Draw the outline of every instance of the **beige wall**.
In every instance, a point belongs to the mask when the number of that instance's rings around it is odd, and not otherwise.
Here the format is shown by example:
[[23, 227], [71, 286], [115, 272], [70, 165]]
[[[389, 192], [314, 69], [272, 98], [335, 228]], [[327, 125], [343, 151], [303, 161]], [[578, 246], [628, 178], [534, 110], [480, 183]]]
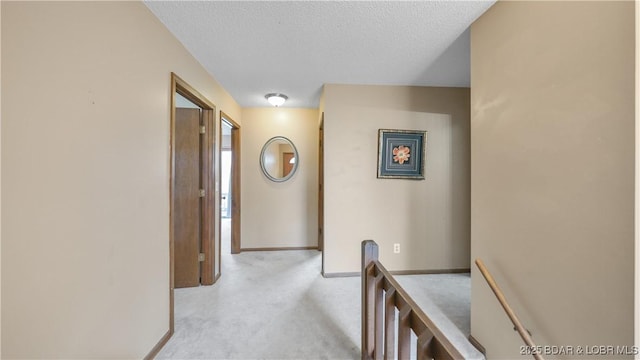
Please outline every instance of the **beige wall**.
[[[247, 108], [242, 111], [241, 145], [242, 157], [241, 173], [242, 199], [242, 248], [289, 247], [304, 247], [317, 246], [318, 124], [318, 109], [272, 108]], [[299, 153], [299, 165], [296, 173], [290, 180], [280, 183], [272, 182], [262, 174], [259, 161], [260, 153], [264, 144], [273, 136], [285, 136], [293, 142]]]
[[[634, 2], [499, 2], [473, 24], [471, 36], [472, 176], [472, 257], [483, 259], [539, 345], [632, 345], [634, 327], [634, 104]], [[472, 276], [472, 334], [487, 348], [487, 358], [518, 358], [521, 342], [479, 272], [474, 269]]]
[[2, 2], [2, 143], [2, 279], [2, 358], [142, 358], [168, 330], [169, 302], [169, 165], [170, 71], [175, 72], [237, 121], [241, 120], [241, 110], [233, 100], [163, 26], [141, 2], [98, 2], [48, 3]]
[[[635, 323], [635, 345], [640, 347], [640, 265], [638, 261], [640, 258], [640, 233], [638, 230], [640, 227], [640, 144], [636, 139], [640, 139], [640, 99], [636, 96], [635, 107], [635, 125], [636, 129], [635, 136], [636, 140], [635, 144], [636, 148], [635, 181], [635, 255], [635, 303], [635, 317], [634, 315]], [[640, 6], [635, 6], [635, 26], [636, 76], [636, 94], [640, 94]]]
[[272, 144], [265, 151], [263, 156], [264, 162], [264, 167], [267, 172], [272, 176], [278, 178], [282, 178], [281, 163], [280, 150], [280, 146]]
[[[1, 221], [2, 223], [1, 209], [2, 207], [0, 206], [0, 310], [2, 307], [1, 302], [2, 297], [1, 276], [1, 272], [2, 264], [1, 266], [2, 242], [2, 238]], [[1, 188], [2, 190], [1, 181], [2, 178], [1, 173], [2, 166], [1, 168], [1, 152], [2, 144], [1, 146], [2, 121], [1, 98], [0, 100], [0, 204], [2, 203], [1, 198]], [[0, 40], [2, 37], [2, 19], [2, 6], [0, 2]], [[2, 327], [0, 324], [0, 358], [2, 354], [2, 336], [1, 331]], [[2, 90], [1, 71], [0, 72], [0, 94], [2, 94]], [[2, 63], [1, 56], [0, 57], [0, 69], [2, 68], [1, 63]], [[1, 317], [1, 309], [0, 312], [0, 323], [2, 325]]]
[[[362, 240], [373, 239], [380, 245], [380, 258], [389, 270], [436, 270], [469, 268], [469, 182], [469, 88], [444, 88], [377, 86], [324, 85], [325, 181], [325, 250], [324, 273], [357, 272], [360, 268], [360, 244]], [[425, 167], [425, 180], [376, 179], [378, 132], [379, 128], [423, 130], [428, 131], [427, 151]], [[401, 254], [393, 254], [393, 243], [401, 243]]]

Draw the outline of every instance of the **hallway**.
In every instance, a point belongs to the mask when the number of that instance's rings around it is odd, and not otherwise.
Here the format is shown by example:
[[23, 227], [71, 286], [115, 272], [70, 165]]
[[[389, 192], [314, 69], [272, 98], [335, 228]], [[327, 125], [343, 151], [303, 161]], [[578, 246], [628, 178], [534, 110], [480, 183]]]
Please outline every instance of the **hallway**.
[[316, 251], [285, 251], [281, 252], [247, 252], [237, 255], [223, 255], [222, 278], [213, 286], [175, 290], [175, 306], [176, 332], [157, 358], [179, 358], [183, 359], [208, 358], [224, 359], [273, 358], [319, 358], [355, 358], [359, 357], [360, 331], [359, 278], [323, 279], [319, 272], [320, 253]]
[[[177, 289], [175, 293], [175, 334], [159, 354], [157, 359], [253, 359], [258, 358], [309, 359], [353, 359], [360, 358], [360, 277], [324, 278], [320, 275], [321, 253], [315, 250], [299, 251], [248, 252], [230, 256], [228, 246], [223, 246], [222, 263], [222, 276], [216, 285], [196, 288]], [[469, 295], [470, 279], [468, 274], [400, 276], [396, 277], [413, 297], [444, 331], [457, 333], [455, 337], [464, 340], [469, 330]], [[426, 296], [432, 289], [438, 289], [439, 295]], [[228, 227], [228, 219], [222, 225]]]

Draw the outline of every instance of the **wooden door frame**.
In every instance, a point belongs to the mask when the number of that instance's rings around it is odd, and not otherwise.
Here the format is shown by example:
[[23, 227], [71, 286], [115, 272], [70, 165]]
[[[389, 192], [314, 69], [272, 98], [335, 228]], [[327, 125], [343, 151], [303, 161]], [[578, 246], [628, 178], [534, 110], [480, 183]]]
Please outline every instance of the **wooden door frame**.
[[176, 161], [175, 146], [175, 124], [176, 92], [202, 109], [202, 115], [205, 128], [205, 133], [203, 137], [202, 158], [202, 182], [205, 192], [202, 208], [202, 225], [201, 250], [205, 255], [205, 259], [201, 264], [201, 285], [211, 285], [215, 281], [213, 273], [215, 266], [214, 232], [215, 224], [205, 219], [213, 219], [220, 205], [216, 202], [214, 181], [216, 176], [214, 170], [216, 129], [215, 124], [216, 109], [215, 105], [172, 71], [171, 76], [171, 100], [170, 123], [170, 217], [169, 226], [170, 282], [169, 286], [170, 306], [170, 334], [174, 334], [174, 291], [175, 285], [174, 278], [175, 264], [174, 251], [175, 247], [174, 238], [174, 224], [175, 202], [174, 196], [175, 182], [175, 165]]
[[319, 183], [318, 190], [318, 250], [322, 252], [321, 267], [321, 272], [324, 276], [324, 232], [325, 234], [324, 225], [324, 154], [324, 112], [322, 112], [319, 128], [319, 154], [318, 163], [319, 167], [318, 172], [318, 179]]
[[[241, 252], [241, 142], [241, 126], [225, 113], [220, 110], [220, 133], [222, 133], [222, 121], [228, 123], [231, 127], [231, 146], [232, 156], [231, 187], [232, 191], [231, 202], [231, 254], [237, 254]], [[221, 239], [221, 235], [218, 237]], [[221, 249], [221, 243], [219, 248]]]

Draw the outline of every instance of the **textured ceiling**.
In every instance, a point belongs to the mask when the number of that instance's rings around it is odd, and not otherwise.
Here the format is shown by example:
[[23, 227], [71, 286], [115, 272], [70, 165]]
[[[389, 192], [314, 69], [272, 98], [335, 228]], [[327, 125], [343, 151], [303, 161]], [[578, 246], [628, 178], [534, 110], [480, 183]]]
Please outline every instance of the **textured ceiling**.
[[493, 1], [253, 1], [145, 1], [146, 5], [192, 54], [243, 107], [260, 107], [269, 106], [263, 95], [272, 92], [279, 92], [290, 96], [284, 107], [317, 107], [322, 85], [326, 83], [350, 84], [450, 86], [469, 86], [469, 25], [493, 4]]

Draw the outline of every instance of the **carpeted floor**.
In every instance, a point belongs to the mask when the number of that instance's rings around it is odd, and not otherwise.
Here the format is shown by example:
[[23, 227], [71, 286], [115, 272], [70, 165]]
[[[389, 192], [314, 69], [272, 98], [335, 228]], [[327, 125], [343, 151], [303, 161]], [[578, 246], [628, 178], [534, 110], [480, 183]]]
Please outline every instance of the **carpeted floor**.
[[[321, 253], [315, 250], [299, 251], [248, 252], [230, 256], [228, 244], [223, 244], [222, 276], [214, 286], [175, 290], [175, 333], [159, 354], [157, 359], [360, 359], [360, 277], [324, 279], [320, 274]], [[398, 276], [398, 280], [433, 320], [457, 342], [464, 342], [470, 357], [481, 357], [465, 340], [469, 330], [469, 312], [470, 280], [468, 274], [442, 275]]]

